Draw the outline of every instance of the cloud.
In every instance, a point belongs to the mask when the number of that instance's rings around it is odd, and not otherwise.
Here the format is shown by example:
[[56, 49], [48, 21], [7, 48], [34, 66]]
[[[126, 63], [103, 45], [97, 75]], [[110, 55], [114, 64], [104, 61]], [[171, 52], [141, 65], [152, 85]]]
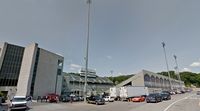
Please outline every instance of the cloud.
[[110, 55], [106, 56], [107, 59], [112, 59], [112, 56], [108, 56]]
[[183, 71], [191, 72], [191, 69], [187, 68], [183, 68], [182, 72]]
[[189, 66], [194, 67], [200, 67], [200, 62], [194, 62]]
[[77, 64], [70, 64], [70, 67], [76, 68], [80, 68], [83, 67]]
[[69, 67], [70, 65], [70, 70], [78, 70], [83, 67], [77, 64], [70, 64]]

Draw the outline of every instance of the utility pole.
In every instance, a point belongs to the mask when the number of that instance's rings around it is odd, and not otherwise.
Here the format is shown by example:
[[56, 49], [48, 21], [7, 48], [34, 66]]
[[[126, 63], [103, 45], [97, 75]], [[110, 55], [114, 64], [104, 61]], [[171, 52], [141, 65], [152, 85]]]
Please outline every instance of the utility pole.
[[111, 73], [112, 81], [112, 83], [114, 79], [112, 78], [114, 78], [113, 75], [113, 70], [111, 70], [110, 73]]
[[175, 67], [177, 74], [177, 76], [179, 81], [180, 89], [181, 87], [181, 80], [180, 76], [179, 69], [177, 61], [177, 57], [178, 56], [174, 55], [173, 56], [175, 60], [176, 67]]
[[88, 16], [87, 21], [87, 43], [86, 50], [85, 65], [85, 77], [84, 92], [84, 101], [86, 104], [87, 100], [86, 102], [87, 90], [87, 81], [88, 67], [88, 62], [89, 48], [89, 43], [90, 29], [90, 10], [91, 0], [87, 0], [88, 8], [88, 14], [87, 18]]
[[113, 70], [110, 71], [111, 75], [112, 76], [113, 76], [112, 73], [113, 75]]
[[162, 41], [162, 45], [164, 53], [166, 64], [167, 70], [168, 72], [168, 76], [170, 84], [170, 89], [173, 90], [171, 80], [169, 69], [167, 58], [166, 53], [165, 47], [165, 43], [163, 42]]

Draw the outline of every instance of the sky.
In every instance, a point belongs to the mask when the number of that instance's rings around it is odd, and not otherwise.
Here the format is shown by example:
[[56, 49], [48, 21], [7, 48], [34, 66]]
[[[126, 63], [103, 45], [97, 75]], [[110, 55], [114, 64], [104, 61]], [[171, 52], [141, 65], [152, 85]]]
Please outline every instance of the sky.
[[[133, 74], [145, 69], [154, 72], [167, 71], [166, 67], [163, 49], [161, 43], [164, 41], [166, 45], [166, 52], [170, 70], [174, 70], [175, 64], [173, 55], [176, 54], [180, 71], [185, 71], [200, 72], [200, 13], [200, 1], [198, 0], [117, 0], [92, 0], [91, 8], [90, 25], [89, 58], [89, 68], [95, 70], [99, 76], [115, 76], [125, 74]], [[26, 46], [34, 42], [38, 43], [41, 48], [63, 55], [65, 59], [64, 64], [64, 72], [78, 72], [81, 67], [85, 67], [85, 62], [84, 58], [86, 54], [87, 22], [87, 13], [88, 5], [86, 4], [86, 0], [0, 0], [0, 42], [7, 42], [22, 46]]]

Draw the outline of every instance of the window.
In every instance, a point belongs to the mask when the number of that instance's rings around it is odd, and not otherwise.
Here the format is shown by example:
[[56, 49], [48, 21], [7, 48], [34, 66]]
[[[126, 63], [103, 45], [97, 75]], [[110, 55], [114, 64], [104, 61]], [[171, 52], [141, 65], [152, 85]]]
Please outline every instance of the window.
[[63, 66], [63, 61], [62, 60], [58, 60], [58, 66], [61, 67]]

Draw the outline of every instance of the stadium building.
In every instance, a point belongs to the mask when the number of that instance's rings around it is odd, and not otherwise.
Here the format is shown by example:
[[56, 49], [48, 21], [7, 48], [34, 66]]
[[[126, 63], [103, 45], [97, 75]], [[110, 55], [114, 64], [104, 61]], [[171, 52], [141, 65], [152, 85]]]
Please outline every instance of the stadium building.
[[[64, 72], [63, 77], [62, 94], [65, 95], [75, 94], [76, 95], [83, 96], [83, 92], [85, 81], [85, 71], [83, 69], [78, 73], [65, 73]], [[112, 88], [113, 86], [113, 82], [106, 77], [101, 77], [97, 76], [95, 71], [94, 70], [90, 70], [88, 71], [87, 80], [87, 94], [89, 95], [93, 93], [94, 94], [100, 94], [105, 92], [109, 90], [111, 86]]]
[[171, 82], [173, 91], [174, 90], [180, 89], [180, 90], [185, 87], [183, 81], [175, 80], [177, 79], [171, 79], [173, 78], [169, 79], [168, 77], [154, 73], [146, 70], [142, 70], [142, 71], [137, 74], [136, 74], [130, 78], [124, 81], [117, 85], [117, 87], [128, 86], [139, 86], [148, 87], [149, 91], [149, 92], [153, 92], [163, 90], [171, 90], [170, 84], [170, 80]]
[[63, 65], [64, 59], [63, 57], [59, 55], [38, 47], [38, 44], [36, 43], [31, 44], [26, 47], [10, 44], [5, 42], [0, 44], [0, 91], [7, 95], [10, 99], [11, 98], [15, 95], [26, 96], [32, 95], [35, 99], [37, 96], [43, 96], [49, 93], [54, 93], [61, 94], [62, 79]]

